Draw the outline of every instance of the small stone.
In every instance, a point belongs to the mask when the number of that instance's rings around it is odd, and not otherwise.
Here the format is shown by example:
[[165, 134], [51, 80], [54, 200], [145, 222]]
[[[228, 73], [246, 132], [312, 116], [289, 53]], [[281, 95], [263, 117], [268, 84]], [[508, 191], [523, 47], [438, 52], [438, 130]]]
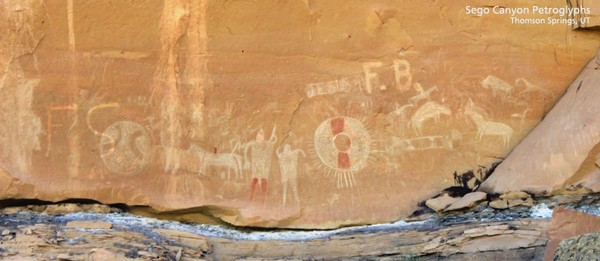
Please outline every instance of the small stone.
[[529, 198], [528, 198], [524, 200], [520, 199], [509, 199], [508, 202], [508, 207], [510, 208], [518, 206], [524, 206], [529, 207], [533, 206], [533, 199]]
[[521, 199], [532, 198], [530, 197], [532, 196], [527, 193], [520, 191], [517, 191], [513, 192], [509, 192], [501, 195], [500, 198], [509, 200], [512, 199]]
[[3, 230], [1, 234], [3, 236], [7, 236], [11, 234], [11, 231], [9, 230]]
[[140, 257], [151, 258], [158, 258], [158, 254], [152, 253], [153, 252], [143, 251], [138, 251], [137, 253]]
[[489, 206], [495, 209], [506, 209], [510, 206], [508, 206], [508, 201], [504, 199], [497, 199], [499, 200], [495, 200], [489, 203]]
[[31, 229], [27, 228], [24, 233], [26, 235], [32, 235], [33, 233]]
[[180, 248], [177, 253], [176, 256], [175, 260], [178, 261], [180, 261], [182, 256], [182, 249]]
[[11, 214], [20, 213], [24, 211], [23, 207], [7, 207], [3, 209], [2, 208], [2, 213], [7, 214]]
[[89, 204], [91, 205], [87, 205], [83, 206], [83, 208], [86, 212], [103, 213], [110, 213], [111, 211], [111, 207], [106, 205], [98, 204]]
[[460, 210], [458, 209], [470, 208], [474, 206], [479, 202], [486, 199], [488, 195], [484, 192], [478, 192], [480, 191], [476, 192], [469, 193], [464, 196], [460, 199], [453, 203], [443, 211], [447, 211]]
[[191, 248], [197, 250], [204, 252], [211, 252], [211, 247], [208, 243], [205, 237], [195, 234], [187, 232], [168, 229], [154, 229], [154, 231], [163, 236], [177, 243], [181, 246], [186, 246]]
[[566, 204], [575, 203], [579, 202], [583, 200], [583, 196], [581, 195], [558, 195], [552, 197], [552, 200], [562, 205]]
[[73, 213], [77, 212], [81, 212], [84, 210], [83, 209], [80, 205], [72, 203], [63, 203], [65, 204], [50, 205], [46, 206], [45, 210], [42, 213], [54, 215], [59, 214]]
[[418, 215], [409, 217], [404, 219], [404, 221], [408, 222], [423, 221], [431, 218], [435, 215], [432, 213], [425, 213]]
[[117, 254], [114, 253], [104, 249], [99, 248], [101, 249], [93, 249], [90, 251], [88, 255], [90, 259], [88, 260], [118, 260]]
[[427, 253], [428, 252], [432, 252], [430, 251], [436, 249], [441, 245], [442, 239], [442, 237], [436, 237], [436, 238], [432, 240], [427, 244], [423, 247], [422, 251]]
[[33, 206], [28, 206], [29, 209], [36, 212], [43, 212], [46, 208], [46, 206], [44, 205], [31, 205]]
[[458, 200], [458, 198], [451, 197], [447, 194], [446, 194], [441, 195], [441, 196], [427, 200], [425, 203], [429, 208], [437, 212], [441, 212], [442, 211], [447, 207]]

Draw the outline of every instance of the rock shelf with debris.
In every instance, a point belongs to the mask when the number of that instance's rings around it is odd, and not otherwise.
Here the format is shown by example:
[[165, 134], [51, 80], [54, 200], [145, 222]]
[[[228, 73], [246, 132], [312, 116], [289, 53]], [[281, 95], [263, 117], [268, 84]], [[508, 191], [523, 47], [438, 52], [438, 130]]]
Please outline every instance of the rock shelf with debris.
[[[47, 259], [70, 260], [120, 260], [139, 259], [162, 260], [220, 260], [302, 258], [328, 259], [397, 258], [417, 258], [421, 260], [435, 260], [441, 256], [449, 260], [460, 260], [468, 258], [478, 258], [490, 259], [502, 257], [506, 260], [535, 260], [543, 258], [553, 208], [560, 205], [600, 217], [600, 195], [573, 195], [534, 199], [522, 193], [513, 193], [490, 200], [477, 200], [478, 204], [471, 204], [463, 199], [480, 198], [474, 196], [462, 197], [465, 205], [474, 205], [467, 213], [456, 210], [439, 213], [424, 210], [410, 219], [392, 223], [349, 227], [332, 230], [260, 230], [236, 227], [200, 224], [188, 224], [133, 215], [118, 208], [96, 204], [83, 204], [31, 205], [23, 207], [8, 207], [3, 209], [0, 216], [0, 255], [7, 260], [32, 260]], [[529, 204], [513, 204], [509, 209], [492, 207], [499, 201], [509, 201], [514, 199], [521, 200]]]
[[[522, 191], [510, 192], [499, 195], [489, 195], [485, 192], [477, 191], [469, 192], [463, 195], [454, 193], [451, 192], [457, 189], [456, 187], [450, 187], [438, 195], [424, 202], [424, 204], [432, 210], [438, 213], [469, 209], [480, 204], [486, 204], [491, 208], [500, 210], [520, 206], [531, 207], [535, 204], [531, 194]], [[572, 196], [559, 196], [560, 202], [579, 201], [584, 197], [580, 195], [574, 195]]]

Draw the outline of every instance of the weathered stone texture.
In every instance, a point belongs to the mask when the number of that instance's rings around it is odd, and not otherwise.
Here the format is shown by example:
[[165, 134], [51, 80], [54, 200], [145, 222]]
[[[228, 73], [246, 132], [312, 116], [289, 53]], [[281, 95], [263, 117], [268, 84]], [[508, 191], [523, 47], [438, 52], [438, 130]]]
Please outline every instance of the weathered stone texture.
[[[564, 208], [565, 207], [558, 207], [553, 210], [552, 218], [547, 235], [549, 240], [546, 247], [545, 260], [555, 260], [554, 257], [561, 256], [560, 260], [567, 260], [569, 256], [569, 250], [573, 250], [573, 256], [577, 256], [585, 253], [580, 253], [578, 252], [581, 248], [576, 252], [577, 244], [572, 244], [573, 242], [577, 243], [577, 239], [571, 240], [571, 244], [563, 242], [570, 238], [575, 238], [583, 234], [593, 232], [600, 232], [600, 217], [591, 215], [585, 213]], [[560, 247], [562, 254], [555, 253]], [[582, 260], [577, 258], [576, 258], [573, 260]], [[594, 250], [594, 248], [589, 250]]]
[[[2, 0], [0, 6], [0, 142], [0, 198], [34, 198], [53, 201], [80, 197], [108, 203], [149, 206], [155, 210], [205, 213], [235, 225], [306, 228], [330, 228], [344, 225], [385, 222], [408, 216], [424, 201], [447, 187], [480, 184], [493, 164], [502, 159], [541, 119], [600, 45], [598, 32], [572, 29], [565, 25], [514, 25], [507, 15], [474, 16], [465, 14], [465, 5], [486, 6], [495, 1], [356, 1], [274, 1], [158, 0], [122, 1], [94, 0], [82, 1]], [[565, 6], [562, 1], [510, 1], [506, 7]], [[554, 156], [551, 163], [561, 167], [563, 158]]]
[[500, 193], [516, 190], [521, 190], [539, 194], [548, 194], [555, 191], [584, 189], [598, 191], [598, 176], [600, 168], [595, 165], [600, 139], [600, 122], [597, 117], [600, 113], [600, 107], [598, 103], [600, 99], [600, 89], [596, 87], [600, 82], [600, 52], [593, 58], [569, 87], [565, 94], [544, 119], [511, 153], [502, 164], [498, 166], [492, 176], [481, 185], [483, 190]]

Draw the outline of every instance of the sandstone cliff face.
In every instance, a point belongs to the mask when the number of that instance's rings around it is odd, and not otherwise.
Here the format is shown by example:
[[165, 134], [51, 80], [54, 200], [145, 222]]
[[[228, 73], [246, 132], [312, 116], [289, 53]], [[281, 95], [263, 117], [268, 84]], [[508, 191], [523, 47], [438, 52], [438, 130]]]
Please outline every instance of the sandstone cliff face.
[[[452, 185], [472, 186], [463, 180], [483, 180], [492, 163], [500, 161], [541, 119], [597, 49], [599, 35], [593, 31], [572, 31], [568, 25], [513, 25], [507, 15], [478, 16], [465, 14], [465, 6], [489, 5], [494, 1], [439, 2], [370, 0], [366, 1], [347, 1], [345, 5], [329, 1], [211, 1], [207, 0], [83, 1], [2, 0], [0, 7], [3, 36], [0, 40], [0, 197], [5, 198], [35, 198], [54, 201], [70, 198], [87, 198], [109, 203], [149, 206], [160, 211], [195, 210], [237, 225], [308, 228], [328, 228], [351, 224], [383, 222], [405, 217], [417, 209], [417, 203]], [[538, 5], [564, 6], [560, 1], [539, 1]], [[532, 4], [513, 0], [508, 7], [526, 7]]]
[[523, 190], [538, 194], [547, 194], [564, 190], [577, 190], [598, 191], [599, 187], [598, 145], [600, 141], [600, 123], [597, 118], [600, 108], [597, 104], [600, 98], [600, 89], [596, 87], [600, 81], [600, 52], [585, 68], [569, 87], [566, 93], [539, 125], [522, 141], [496, 170], [492, 176], [482, 184], [482, 189], [498, 193], [512, 191]]
[[585, 2], [581, 1], [572, 1], [568, 0], [567, 3], [568, 5], [577, 8], [585, 7], [583, 8], [589, 8], [594, 11], [588, 14], [581, 14], [573, 15], [572, 17], [581, 21], [575, 25], [574, 28], [597, 28], [600, 24], [600, 12], [597, 11], [600, 10], [600, 3], [596, 1]]

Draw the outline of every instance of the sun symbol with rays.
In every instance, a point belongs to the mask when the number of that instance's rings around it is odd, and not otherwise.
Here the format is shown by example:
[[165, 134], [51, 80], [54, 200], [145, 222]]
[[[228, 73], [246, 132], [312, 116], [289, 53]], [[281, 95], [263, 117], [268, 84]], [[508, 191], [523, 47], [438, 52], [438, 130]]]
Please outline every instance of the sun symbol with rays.
[[367, 165], [371, 150], [372, 141], [367, 130], [359, 120], [348, 117], [340, 116], [330, 118], [324, 121], [317, 127], [314, 137], [314, 152], [322, 164], [324, 173], [335, 175], [337, 187], [352, 187], [356, 185], [354, 174], [360, 171]]

